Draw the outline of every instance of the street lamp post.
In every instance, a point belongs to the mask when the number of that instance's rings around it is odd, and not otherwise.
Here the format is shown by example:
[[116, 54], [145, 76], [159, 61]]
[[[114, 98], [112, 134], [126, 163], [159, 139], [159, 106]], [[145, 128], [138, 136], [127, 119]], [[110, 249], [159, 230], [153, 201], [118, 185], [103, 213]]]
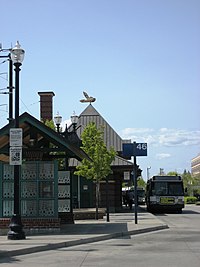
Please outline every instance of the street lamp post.
[[150, 172], [148, 171], [152, 168], [151, 167], [150, 165], [148, 168], [147, 166], [147, 180], [149, 180], [150, 176]]
[[73, 127], [73, 131], [76, 132], [76, 128], [78, 121], [78, 117], [75, 113], [74, 111], [72, 117], [71, 115], [71, 120]]
[[[8, 233], [8, 239], [16, 240], [25, 239], [25, 234], [23, 230], [23, 226], [21, 221], [20, 208], [20, 166], [18, 165], [14, 165], [14, 214], [11, 219], [10, 226], [9, 224], [10, 229]], [[15, 67], [15, 123], [14, 128], [19, 128], [19, 77], [20, 67], [24, 58], [25, 51], [22, 49], [18, 41], [17, 41], [16, 45], [11, 51], [11, 59]]]
[[58, 111], [55, 117], [54, 116], [54, 121], [56, 125], [57, 129], [58, 134], [60, 131], [60, 125], [62, 121], [62, 116], [58, 114], [60, 113]]
[[9, 53], [9, 124], [12, 121], [13, 117], [13, 63], [11, 59], [11, 53]]

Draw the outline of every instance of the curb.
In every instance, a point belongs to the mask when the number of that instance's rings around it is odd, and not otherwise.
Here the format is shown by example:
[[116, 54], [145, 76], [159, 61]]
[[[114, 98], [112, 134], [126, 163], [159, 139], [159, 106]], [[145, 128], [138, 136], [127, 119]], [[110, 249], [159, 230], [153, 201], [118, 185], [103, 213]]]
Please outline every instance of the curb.
[[135, 235], [145, 233], [152, 232], [160, 230], [169, 229], [168, 225], [163, 224], [165, 225], [156, 226], [143, 229], [132, 230], [130, 231], [124, 232], [120, 232], [109, 234], [94, 237], [76, 240], [69, 241], [57, 243], [55, 244], [50, 244], [34, 247], [20, 249], [16, 250], [8, 251], [4, 251], [0, 252], [0, 258], [15, 256], [23, 255], [40, 252], [67, 247], [69, 247], [86, 244], [91, 243], [108, 240], [111, 239], [118, 238], [130, 235]]

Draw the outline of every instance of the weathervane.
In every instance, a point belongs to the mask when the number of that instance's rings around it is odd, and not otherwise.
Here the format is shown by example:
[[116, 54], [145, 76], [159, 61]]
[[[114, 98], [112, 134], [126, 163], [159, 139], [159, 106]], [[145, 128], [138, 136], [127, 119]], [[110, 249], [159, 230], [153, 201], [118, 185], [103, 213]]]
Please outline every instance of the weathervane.
[[97, 99], [93, 97], [88, 95], [87, 93], [83, 91], [83, 95], [84, 95], [86, 99], [81, 99], [80, 101], [81, 103], [85, 103], [89, 102], [89, 103], [97, 101], [95, 100]]

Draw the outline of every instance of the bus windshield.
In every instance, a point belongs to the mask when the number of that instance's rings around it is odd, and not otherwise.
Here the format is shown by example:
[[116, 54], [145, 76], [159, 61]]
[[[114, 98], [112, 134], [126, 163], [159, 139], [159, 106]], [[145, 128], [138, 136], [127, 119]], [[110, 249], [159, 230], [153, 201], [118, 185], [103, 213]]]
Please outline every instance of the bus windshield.
[[152, 185], [152, 194], [155, 195], [159, 196], [161, 195], [165, 196], [167, 195], [180, 196], [184, 196], [183, 187], [182, 183], [176, 182], [167, 182], [161, 181], [163, 182], [154, 182]]

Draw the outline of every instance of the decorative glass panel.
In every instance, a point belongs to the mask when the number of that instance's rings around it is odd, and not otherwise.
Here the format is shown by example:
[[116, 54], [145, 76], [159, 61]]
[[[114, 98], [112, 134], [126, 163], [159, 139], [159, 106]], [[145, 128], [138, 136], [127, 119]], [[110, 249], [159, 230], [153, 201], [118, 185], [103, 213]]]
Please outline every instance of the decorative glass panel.
[[25, 200], [21, 201], [21, 215], [24, 216], [30, 217], [34, 216], [33, 217], [37, 216], [37, 201], [33, 200], [35, 201], [28, 200]]
[[21, 197], [24, 198], [36, 198], [37, 196], [37, 183], [35, 182], [22, 182], [21, 185]]
[[3, 198], [14, 198], [14, 183], [10, 182], [4, 182], [3, 185]]
[[52, 182], [39, 182], [39, 198], [50, 198], [54, 197], [54, 183]]
[[70, 184], [70, 171], [59, 171], [58, 174], [58, 183], [63, 184]]
[[13, 180], [14, 178], [14, 166], [7, 164], [2, 165], [4, 166], [3, 169], [3, 179], [6, 180]]
[[[54, 166], [55, 162], [44, 162], [29, 162], [23, 163], [20, 167], [20, 208], [20, 212], [21, 216], [28, 217], [53, 217], [58, 216], [58, 212], [57, 208], [58, 206], [57, 189], [57, 180], [54, 180], [58, 173], [54, 174], [55, 170]], [[14, 213], [14, 166], [7, 164], [3, 164], [3, 175], [0, 187], [2, 189], [2, 193], [0, 196], [2, 205], [0, 212], [0, 216], [5, 217], [11, 217]], [[65, 197], [69, 196], [69, 189], [66, 184], [63, 184], [65, 188], [61, 191], [61, 195]]]
[[46, 180], [54, 179], [54, 164], [52, 163], [43, 163], [39, 165], [39, 179], [45, 179], [43, 180], [48, 179]]
[[6, 200], [4, 200], [3, 203], [3, 217], [11, 217], [14, 213], [14, 201]]
[[27, 164], [23, 164], [22, 167], [22, 171], [21, 175], [22, 179], [29, 180], [35, 180], [37, 176], [37, 167], [36, 163], [25, 163]]
[[54, 200], [40, 200], [39, 203], [39, 216], [43, 217], [48, 216], [54, 216]]
[[70, 199], [61, 199], [63, 200], [58, 200], [58, 212], [70, 212]]
[[58, 185], [58, 198], [70, 198], [70, 185]]

